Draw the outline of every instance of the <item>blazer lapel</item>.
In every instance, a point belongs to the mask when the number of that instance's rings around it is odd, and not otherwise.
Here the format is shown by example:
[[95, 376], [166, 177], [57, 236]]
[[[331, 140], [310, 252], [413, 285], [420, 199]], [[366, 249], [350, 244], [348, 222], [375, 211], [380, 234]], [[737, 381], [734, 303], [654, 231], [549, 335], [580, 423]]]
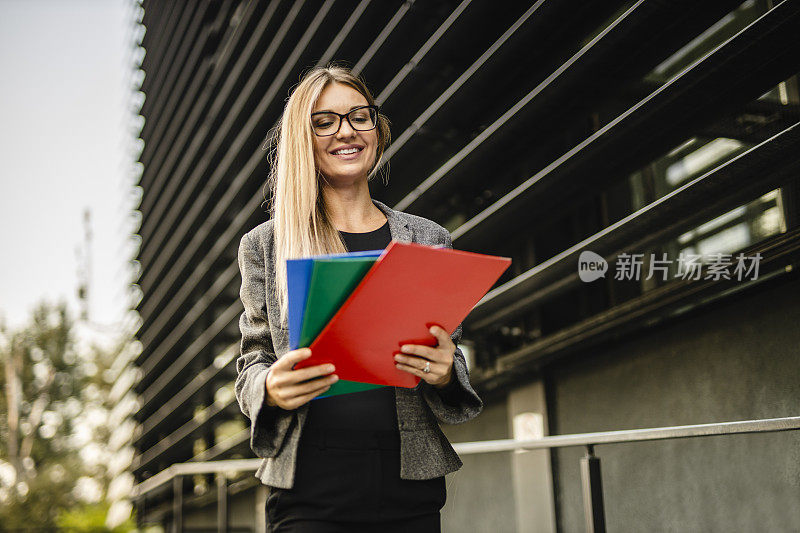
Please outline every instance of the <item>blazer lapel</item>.
[[373, 199], [372, 200], [374, 204], [383, 211], [387, 218], [392, 239], [404, 242], [413, 242], [413, 233], [409, 225], [401, 214], [400, 212], [394, 210], [383, 203]]

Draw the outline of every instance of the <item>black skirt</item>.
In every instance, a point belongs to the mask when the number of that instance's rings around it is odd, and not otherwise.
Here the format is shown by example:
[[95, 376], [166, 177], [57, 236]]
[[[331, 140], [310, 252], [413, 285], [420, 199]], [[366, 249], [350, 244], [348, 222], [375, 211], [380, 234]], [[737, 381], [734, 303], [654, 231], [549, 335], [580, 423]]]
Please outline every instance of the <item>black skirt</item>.
[[267, 531], [274, 533], [301, 532], [413, 531], [417, 533], [440, 533], [440, 511], [446, 500], [445, 478], [439, 477], [429, 480], [405, 480], [400, 478], [400, 440], [398, 431], [375, 431], [304, 428], [299, 445], [294, 486], [290, 489], [271, 488], [266, 503]]

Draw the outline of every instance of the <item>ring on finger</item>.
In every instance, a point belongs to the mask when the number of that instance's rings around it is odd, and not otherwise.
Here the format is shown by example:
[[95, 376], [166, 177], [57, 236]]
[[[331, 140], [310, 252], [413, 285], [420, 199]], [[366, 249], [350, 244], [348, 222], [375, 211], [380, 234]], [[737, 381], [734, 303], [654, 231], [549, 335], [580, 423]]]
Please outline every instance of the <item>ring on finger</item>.
[[430, 361], [426, 361], [424, 368], [421, 370], [425, 373], [430, 373], [431, 369], [430, 365]]

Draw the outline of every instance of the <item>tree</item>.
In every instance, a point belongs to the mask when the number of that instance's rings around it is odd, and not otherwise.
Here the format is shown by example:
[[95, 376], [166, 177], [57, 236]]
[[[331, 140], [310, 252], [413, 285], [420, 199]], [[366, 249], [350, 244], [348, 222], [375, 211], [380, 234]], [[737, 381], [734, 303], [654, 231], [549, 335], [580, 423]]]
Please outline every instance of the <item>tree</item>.
[[30, 324], [17, 331], [8, 332], [0, 317], [0, 358], [3, 368], [0, 378], [3, 393], [0, 399], [0, 530], [60, 530], [66, 525], [72, 531], [84, 512], [87, 528], [104, 505], [101, 500], [109, 481], [106, 474], [103, 441], [109, 437], [108, 410], [104, 400], [110, 388], [107, 371], [115, 354], [93, 346], [82, 346], [75, 335], [75, 325], [64, 302], [55, 305], [40, 303], [34, 310]]

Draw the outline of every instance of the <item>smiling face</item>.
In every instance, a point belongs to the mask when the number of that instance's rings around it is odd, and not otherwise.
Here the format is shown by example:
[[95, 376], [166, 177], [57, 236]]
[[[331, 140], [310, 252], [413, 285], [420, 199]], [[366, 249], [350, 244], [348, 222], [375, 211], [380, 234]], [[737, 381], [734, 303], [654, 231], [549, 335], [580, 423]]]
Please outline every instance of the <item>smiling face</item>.
[[[376, 159], [377, 141], [377, 129], [365, 131], [354, 130], [346, 119], [342, 119], [340, 129], [336, 134], [322, 137], [314, 134], [314, 153], [316, 166], [329, 182], [341, 184], [351, 183], [366, 178]], [[327, 85], [322, 91], [312, 112], [330, 111], [344, 115], [354, 108], [364, 106], [369, 104], [365, 96], [349, 85], [334, 82]]]

